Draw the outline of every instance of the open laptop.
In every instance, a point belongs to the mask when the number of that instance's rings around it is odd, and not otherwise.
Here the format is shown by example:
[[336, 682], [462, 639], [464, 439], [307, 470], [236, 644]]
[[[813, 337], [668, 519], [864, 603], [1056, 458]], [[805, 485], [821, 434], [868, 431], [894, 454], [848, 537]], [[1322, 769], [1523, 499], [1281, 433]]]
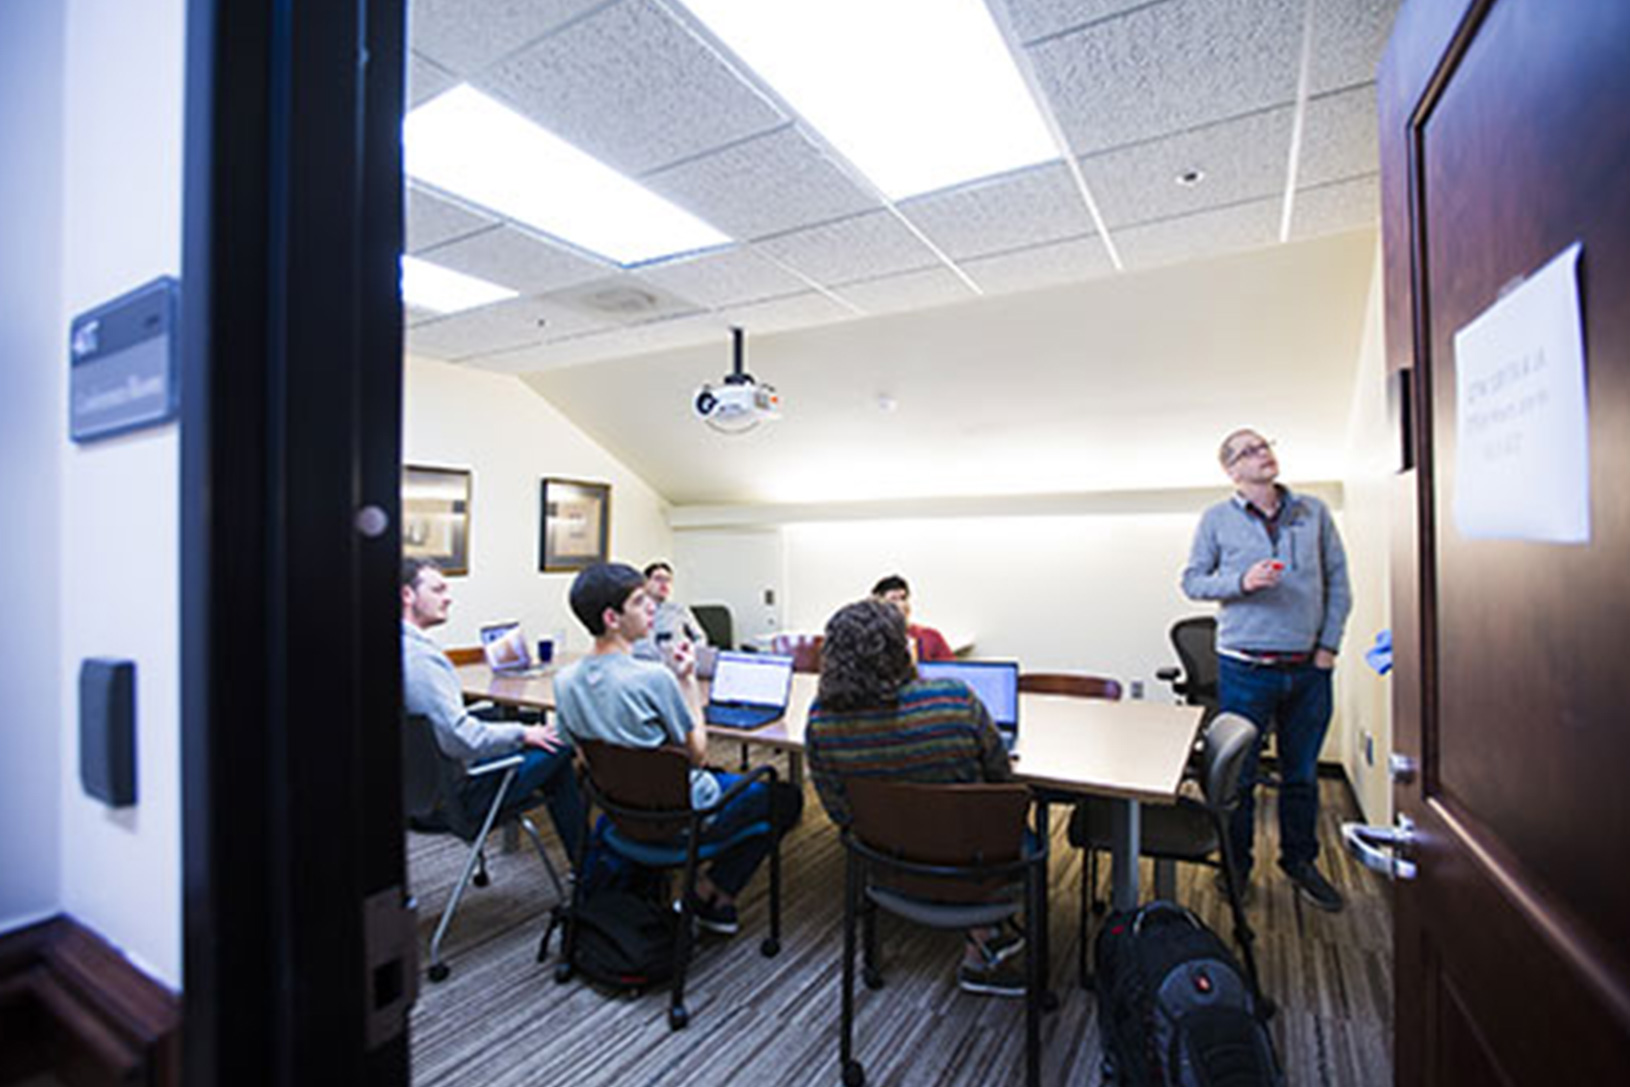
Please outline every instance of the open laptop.
[[933, 661], [919, 663], [919, 674], [924, 679], [951, 678], [961, 680], [980, 698], [1010, 752], [1018, 739], [1018, 695], [1019, 663], [1012, 661]]
[[786, 656], [720, 650], [716, 653], [709, 701], [704, 710], [705, 722], [728, 727], [748, 729], [760, 727], [781, 718], [785, 714], [793, 671], [793, 658]]
[[548, 671], [547, 667], [534, 665], [526, 636], [519, 622], [507, 621], [483, 626], [479, 633], [487, 664], [495, 674], [508, 675], [541, 675]]

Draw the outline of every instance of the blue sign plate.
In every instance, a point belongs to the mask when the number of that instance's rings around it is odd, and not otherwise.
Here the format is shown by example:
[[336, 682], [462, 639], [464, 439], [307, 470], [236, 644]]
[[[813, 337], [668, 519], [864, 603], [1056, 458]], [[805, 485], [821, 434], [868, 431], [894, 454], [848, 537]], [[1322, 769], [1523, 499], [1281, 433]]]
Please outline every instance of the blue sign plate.
[[71, 374], [69, 402], [71, 439], [86, 442], [168, 422], [176, 416], [179, 405], [177, 377], [177, 318], [181, 284], [166, 275], [75, 318], [71, 325], [70, 354]]

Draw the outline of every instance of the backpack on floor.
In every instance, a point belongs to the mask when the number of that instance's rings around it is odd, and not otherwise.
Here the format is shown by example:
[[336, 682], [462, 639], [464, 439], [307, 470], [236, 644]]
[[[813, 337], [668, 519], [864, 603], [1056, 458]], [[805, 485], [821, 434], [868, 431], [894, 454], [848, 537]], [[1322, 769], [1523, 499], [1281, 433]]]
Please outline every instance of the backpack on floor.
[[632, 890], [611, 886], [584, 894], [569, 923], [574, 925], [570, 966], [591, 980], [617, 989], [643, 989], [666, 983], [673, 975], [675, 947], [678, 934], [678, 917], [667, 903]]
[[1237, 960], [1219, 937], [1189, 910], [1170, 902], [1155, 901], [1133, 911], [1113, 913], [1098, 935], [1095, 948], [1099, 1020], [1104, 1058], [1104, 1081], [1120, 1087], [1282, 1087], [1283, 1078], [1262, 1013]]

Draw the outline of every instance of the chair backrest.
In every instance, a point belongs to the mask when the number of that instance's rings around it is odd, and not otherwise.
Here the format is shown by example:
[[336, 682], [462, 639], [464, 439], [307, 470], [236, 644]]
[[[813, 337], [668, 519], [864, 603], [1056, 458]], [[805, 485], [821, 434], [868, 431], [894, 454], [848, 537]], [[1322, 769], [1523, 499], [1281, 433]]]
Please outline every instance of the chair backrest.
[[467, 777], [463, 764], [442, 752], [435, 738], [433, 726], [427, 716], [415, 714], [404, 715], [402, 740], [403, 746], [402, 778], [404, 814], [422, 829], [446, 831], [468, 841], [478, 835], [485, 810], [472, 814], [461, 796], [461, 789]]
[[1216, 617], [1208, 615], [1184, 618], [1171, 627], [1170, 639], [1183, 667], [1186, 702], [1194, 705], [1215, 706], [1218, 701], [1218, 667], [1216, 647]]
[[728, 606], [721, 604], [700, 604], [692, 607], [692, 612], [705, 631], [710, 644], [720, 649], [729, 650], [734, 648], [732, 614]]
[[1217, 812], [1231, 810], [1237, 801], [1238, 787], [1246, 756], [1257, 737], [1258, 728], [1244, 716], [1231, 713], [1221, 713], [1214, 717], [1206, 728], [1203, 741], [1201, 775], [1200, 784], [1208, 806]]
[[[851, 802], [853, 835], [876, 851], [907, 862], [945, 867], [979, 867], [1012, 863], [1020, 858], [1031, 795], [1027, 787], [1019, 784], [925, 784], [850, 777], [844, 782]], [[986, 881], [895, 874], [881, 881], [904, 893], [940, 901], [967, 902], [986, 900], [994, 889], [1014, 883], [1013, 875]]]
[[1068, 673], [1021, 673], [1018, 686], [1019, 692], [1061, 695], [1083, 698], [1118, 700], [1122, 699], [1122, 688], [1119, 681], [1108, 677]]
[[634, 840], [648, 842], [669, 842], [687, 827], [691, 814], [689, 758], [681, 749], [671, 747], [639, 748], [583, 739], [578, 743], [588, 774], [587, 785], [595, 802], [601, 806], [621, 832]]
[[825, 636], [818, 634], [797, 634], [781, 633], [773, 636], [771, 640], [771, 652], [780, 655], [793, 657], [795, 672], [819, 674], [821, 667], [821, 649]]

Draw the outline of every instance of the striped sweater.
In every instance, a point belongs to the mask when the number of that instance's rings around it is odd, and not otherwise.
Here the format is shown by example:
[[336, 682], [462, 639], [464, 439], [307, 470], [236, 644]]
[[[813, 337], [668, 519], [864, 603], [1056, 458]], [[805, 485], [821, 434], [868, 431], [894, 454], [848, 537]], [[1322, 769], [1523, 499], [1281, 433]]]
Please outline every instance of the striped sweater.
[[864, 776], [923, 783], [969, 783], [1010, 781], [1013, 777], [1006, 750], [981, 701], [960, 680], [916, 680], [899, 689], [897, 702], [861, 710], [827, 711], [818, 700], [811, 706], [806, 739], [806, 759], [820, 799], [833, 822], [846, 827], [851, 818], [844, 778]]

